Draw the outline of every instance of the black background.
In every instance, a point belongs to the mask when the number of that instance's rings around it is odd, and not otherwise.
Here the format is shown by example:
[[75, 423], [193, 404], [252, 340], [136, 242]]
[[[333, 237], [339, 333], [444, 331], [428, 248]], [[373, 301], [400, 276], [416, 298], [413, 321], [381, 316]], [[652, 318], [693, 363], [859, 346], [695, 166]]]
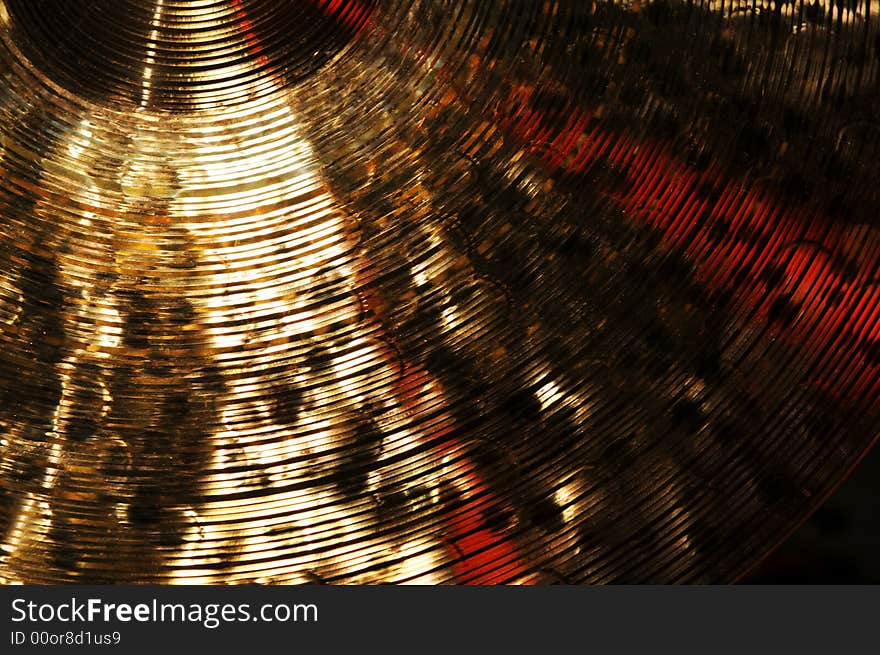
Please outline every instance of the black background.
[[818, 511], [741, 582], [754, 584], [880, 584], [880, 448], [875, 446], [853, 472]]

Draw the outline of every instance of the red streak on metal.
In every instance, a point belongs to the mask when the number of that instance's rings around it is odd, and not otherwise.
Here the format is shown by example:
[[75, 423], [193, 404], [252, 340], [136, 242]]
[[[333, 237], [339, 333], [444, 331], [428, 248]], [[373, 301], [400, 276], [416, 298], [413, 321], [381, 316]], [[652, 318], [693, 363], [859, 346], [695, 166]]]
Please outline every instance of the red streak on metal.
[[357, 34], [364, 29], [372, 13], [372, 8], [356, 0], [309, 0], [315, 4], [327, 15], [334, 19], [349, 30]]
[[[460, 492], [461, 501], [456, 508], [447, 510], [443, 519], [447, 543], [450, 547], [453, 560], [453, 569], [457, 582], [474, 585], [487, 585], [509, 582], [525, 575], [527, 569], [519, 556], [516, 546], [502, 534], [485, 526], [483, 516], [484, 511], [496, 504], [497, 500], [484, 482], [475, 466], [462, 452], [462, 444], [454, 438], [443, 439], [453, 431], [451, 421], [432, 434], [432, 438], [443, 440], [434, 449], [438, 462], [449, 457], [449, 465], [453, 473], [449, 483]], [[420, 401], [420, 390], [430, 383], [430, 376], [426, 371], [412, 365], [404, 376], [402, 387], [404, 402], [414, 413]]]
[[[783, 202], [758, 186], [731, 179], [717, 165], [701, 172], [678, 159], [664, 143], [649, 139], [638, 141], [632, 135], [602, 130], [586, 109], [574, 110], [565, 121], [556, 121], [521, 100], [499, 124], [553, 175], [587, 177], [600, 158], [621, 176], [613, 186], [597, 176], [597, 190], [615, 201], [629, 219], [656, 229], [666, 247], [684, 252], [694, 265], [697, 279], [714, 291], [731, 290], [737, 307], [757, 329], [769, 325], [774, 337], [796, 348], [817, 373], [805, 383], [823, 390], [849, 408], [868, 402], [872, 410], [880, 409], [880, 362], [875, 361], [880, 335], [880, 233], [864, 226], [843, 226], [805, 206]], [[783, 293], [797, 314], [788, 326], [773, 324], [771, 309]], [[782, 286], [773, 290], [763, 279], [774, 270], [781, 271]], [[833, 264], [842, 256], [851, 262], [847, 270]]]
[[[359, 34], [366, 26], [372, 14], [372, 8], [356, 0], [307, 0], [312, 4], [316, 5], [328, 16], [347, 29], [355, 34]], [[247, 11], [243, 4], [243, 0], [232, 0], [232, 9], [237, 20], [242, 29], [248, 50], [256, 56], [261, 66], [265, 66], [270, 62], [264, 53], [264, 48], [255, 30], [253, 21], [249, 17]]]
[[253, 23], [248, 16], [247, 12], [243, 5], [242, 0], [233, 0], [232, 7], [235, 15], [243, 31], [248, 50], [254, 55], [261, 66], [267, 66], [270, 62], [264, 53], [264, 49], [262, 44], [254, 29]]
[[[447, 417], [422, 426], [431, 432], [427, 436], [435, 445], [431, 445], [432, 463], [439, 463], [446, 459], [450, 474], [443, 484], [456, 491], [460, 500], [454, 507], [446, 508], [440, 518], [445, 542], [456, 582], [460, 584], [483, 585], [506, 583], [525, 579], [528, 570], [514, 542], [501, 533], [486, 526], [483, 517], [483, 512], [499, 503], [483, 479], [478, 469], [465, 453], [461, 442], [454, 437], [454, 419]], [[410, 362], [404, 362], [404, 370], [395, 389], [396, 395], [408, 415], [414, 417], [434, 410], [435, 395], [424, 390], [442, 391], [429, 372]], [[364, 309], [375, 315], [380, 314], [377, 308], [389, 306], [368, 271], [360, 270], [357, 293]]]

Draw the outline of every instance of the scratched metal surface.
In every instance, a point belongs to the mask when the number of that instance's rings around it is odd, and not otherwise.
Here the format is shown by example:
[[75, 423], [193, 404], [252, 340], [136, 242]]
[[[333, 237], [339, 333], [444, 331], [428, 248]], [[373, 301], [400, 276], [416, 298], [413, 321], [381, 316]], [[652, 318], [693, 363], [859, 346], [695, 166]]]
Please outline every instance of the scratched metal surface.
[[880, 234], [877, 227], [880, 45], [876, 5], [805, 3], [380, 0], [5, 0], [0, 3], [0, 573], [3, 582], [374, 583], [724, 582], [736, 580], [819, 505], [880, 434]]

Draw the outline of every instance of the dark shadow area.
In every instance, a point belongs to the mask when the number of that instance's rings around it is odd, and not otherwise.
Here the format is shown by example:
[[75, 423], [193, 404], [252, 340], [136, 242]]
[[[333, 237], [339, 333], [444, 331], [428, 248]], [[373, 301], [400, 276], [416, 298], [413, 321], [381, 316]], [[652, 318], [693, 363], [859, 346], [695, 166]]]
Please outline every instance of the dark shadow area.
[[851, 475], [816, 513], [744, 580], [746, 584], [880, 584], [880, 448], [875, 447]]

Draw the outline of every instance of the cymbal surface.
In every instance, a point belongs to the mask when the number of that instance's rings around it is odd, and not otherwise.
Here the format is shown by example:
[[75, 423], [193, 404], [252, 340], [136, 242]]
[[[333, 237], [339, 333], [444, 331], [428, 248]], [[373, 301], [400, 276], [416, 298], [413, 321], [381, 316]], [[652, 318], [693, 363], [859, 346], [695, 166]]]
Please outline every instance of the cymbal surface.
[[729, 582], [735, 580], [809, 514], [857, 462], [880, 433], [880, 237], [877, 225], [880, 45], [876, 4], [810, 3], [347, 0], [1, 0], [0, 19], [0, 580], [5, 583], [481, 583]]

